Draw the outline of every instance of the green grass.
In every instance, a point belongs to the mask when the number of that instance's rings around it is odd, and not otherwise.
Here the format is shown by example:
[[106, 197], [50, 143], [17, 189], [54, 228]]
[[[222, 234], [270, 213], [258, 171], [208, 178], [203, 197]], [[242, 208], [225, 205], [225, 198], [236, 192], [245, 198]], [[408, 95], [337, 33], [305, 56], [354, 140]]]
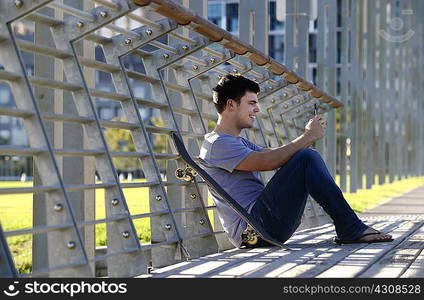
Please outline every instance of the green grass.
[[[374, 185], [372, 189], [362, 189], [353, 194], [349, 193], [344, 193], [345, 197], [348, 202], [356, 212], [361, 212], [389, 199], [402, 194], [424, 184], [424, 177], [415, 177], [393, 182], [392, 184]], [[32, 194], [13, 194], [11, 195], [0, 195], [0, 221], [5, 231], [28, 228], [32, 228]], [[32, 235], [23, 235], [21, 236], [11, 237], [7, 238], [10, 249], [13, 254], [17, 268], [20, 273], [26, 273], [31, 272], [32, 248]], [[149, 205], [148, 200], [149, 192], [148, 188], [134, 188], [130, 189], [123, 189], [131, 215], [149, 212]], [[134, 219], [134, 223], [139, 238], [142, 243], [148, 243], [150, 240], [150, 218]], [[105, 217], [104, 198], [104, 190], [96, 190], [96, 219], [101, 219]], [[106, 245], [106, 224], [98, 224], [96, 227], [96, 246]], [[23, 187], [28, 187], [32, 186], [32, 182], [20, 183], [22, 182], [0, 182], [0, 188]], [[213, 212], [209, 211], [208, 213], [213, 226]], [[340, 183], [340, 178], [336, 176], [336, 182]], [[208, 203], [212, 203], [209, 196]]]
[[[373, 185], [371, 189], [361, 189], [354, 193], [344, 193], [345, 198], [350, 205], [354, 211], [360, 213], [373, 207], [394, 197], [398, 196], [424, 184], [424, 177], [413, 177], [395, 181], [392, 183], [387, 183], [380, 185], [377, 184]], [[365, 188], [365, 175], [363, 181], [363, 185]], [[378, 183], [378, 176], [376, 176], [375, 182]], [[336, 177], [336, 182], [339, 183], [339, 177]], [[346, 189], [349, 190], [349, 184]], [[388, 182], [388, 178], [386, 178], [386, 182]]]

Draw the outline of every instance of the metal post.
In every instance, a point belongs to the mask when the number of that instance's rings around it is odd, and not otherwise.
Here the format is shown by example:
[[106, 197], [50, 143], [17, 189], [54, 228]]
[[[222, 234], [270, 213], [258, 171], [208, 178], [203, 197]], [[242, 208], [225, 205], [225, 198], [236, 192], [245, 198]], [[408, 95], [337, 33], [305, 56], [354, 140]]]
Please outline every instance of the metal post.
[[[49, 249], [52, 248], [48, 246], [47, 233], [41, 233], [32, 235], [32, 269], [35, 271], [48, 267]], [[54, 73], [57, 65], [53, 58], [39, 55], [35, 55], [34, 60], [34, 74], [37, 76], [54, 79], [58, 74]], [[42, 193], [33, 194], [33, 227], [47, 225], [47, 220], [46, 195]], [[52, 111], [55, 107], [56, 99], [54, 93], [50, 89], [43, 87], [35, 87], [34, 92], [36, 97], [39, 101], [41, 111], [45, 112]], [[42, 24], [35, 24], [34, 43], [44, 43], [51, 47], [55, 45], [49, 38], [51, 35], [49, 28]], [[33, 182], [34, 186], [38, 186], [43, 185], [37, 165], [37, 157], [33, 157]], [[60, 139], [53, 139], [54, 133], [59, 128], [46, 123], [49, 136], [49, 138], [53, 140], [56, 148]], [[62, 161], [61, 157], [58, 161], [59, 169]], [[46, 11], [47, 15], [50, 12]], [[57, 99], [58, 103], [61, 100]]]
[[376, 26], [375, 18], [376, 16], [376, 8], [375, 8], [377, 1], [371, 1], [367, 0], [366, 5], [366, 39], [365, 37], [366, 45], [366, 69], [363, 70], [365, 78], [365, 105], [366, 109], [364, 112], [365, 123], [364, 133], [365, 131], [364, 142], [365, 145], [363, 158], [365, 175], [366, 175], [366, 188], [370, 189], [374, 183], [374, 170], [375, 160], [374, 158], [376, 146], [375, 126], [375, 105], [378, 97], [375, 92], [375, 52], [377, 51], [375, 42]]
[[378, 140], [376, 165], [379, 178], [379, 185], [384, 184], [386, 180], [386, 146], [387, 142], [386, 137], [387, 137], [385, 115], [387, 111], [386, 108], [387, 99], [385, 95], [386, 91], [386, 87], [387, 75], [385, 67], [387, 50], [386, 46], [387, 42], [380, 34], [381, 30], [387, 30], [387, 1], [379, 1], [379, 5], [376, 16], [376, 43], [378, 46], [378, 57], [377, 64], [378, 68], [377, 70], [378, 86], [376, 89], [376, 94], [378, 106], [376, 114], [377, 116]]
[[239, 9], [239, 35], [241, 40], [253, 46], [257, 49], [265, 53], [268, 53], [268, 26], [269, 14], [268, 1], [240, 0]]
[[341, 58], [340, 96], [344, 101], [345, 105], [344, 109], [340, 109], [340, 136], [339, 153], [340, 183], [340, 187], [343, 192], [347, 192], [348, 157], [347, 153], [348, 149], [350, 155], [350, 142], [347, 146], [347, 141], [351, 142], [351, 138], [348, 129], [352, 123], [351, 119], [348, 125], [348, 117], [351, 113], [353, 105], [352, 100], [352, 87], [353, 83], [352, 70], [353, 69], [352, 61], [353, 51], [357, 50], [352, 45], [352, 31], [354, 31], [353, 24], [355, 18], [352, 9], [352, 0], [343, 0], [341, 4]]
[[285, 56], [284, 61], [288, 68], [291, 69], [299, 75], [307, 78], [307, 67], [309, 63], [309, 57], [308, 53], [309, 47], [309, 9], [310, 5], [309, 0], [295, 0], [291, 1], [286, 1], [286, 11], [285, 36]]
[[[337, 3], [334, 1], [329, 1], [325, 0], [320, 2], [318, 10], [318, 30], [317, 45], [318, 49], [317, 62], [317, 85], [323, 88], [333, 95], [336, 95], [336, 60], [337, 56], [336, 41], [337, 36], [336, 32], [337, 12]], [[335, 110], [332, 110], [327, 113], [326, 117], [328, 124], [325, 141], [324, 140], [322, 146], [326, 145], [326, 147], [322, 147], [330, 173], [335, 177], [336, 169], [336, 115]]]

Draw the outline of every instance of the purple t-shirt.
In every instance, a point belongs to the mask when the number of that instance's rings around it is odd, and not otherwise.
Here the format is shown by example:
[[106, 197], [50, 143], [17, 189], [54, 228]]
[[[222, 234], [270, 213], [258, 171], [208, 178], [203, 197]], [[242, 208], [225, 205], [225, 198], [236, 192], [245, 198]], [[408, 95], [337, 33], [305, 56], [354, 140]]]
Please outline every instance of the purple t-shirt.
[[[253, 151], [261, 151], [262, 148], [241, 137], [237, 137], [230, 135], [212, 132], [205, 135], [204, 141], [200, 150], [199, 158], [203, 160], [201, 166], [230, 196], [249, 212], [256, 200], [264, 189], [264, 184], [258, 171], [243, 171], [233, 169]], [[224, 229], [228, 233], [230, 241], [237, 247], [241, 246], [241, 235], [248, 225], [212, 190], [210, 190], [214, 202], [216, 206], [221, 223]]]

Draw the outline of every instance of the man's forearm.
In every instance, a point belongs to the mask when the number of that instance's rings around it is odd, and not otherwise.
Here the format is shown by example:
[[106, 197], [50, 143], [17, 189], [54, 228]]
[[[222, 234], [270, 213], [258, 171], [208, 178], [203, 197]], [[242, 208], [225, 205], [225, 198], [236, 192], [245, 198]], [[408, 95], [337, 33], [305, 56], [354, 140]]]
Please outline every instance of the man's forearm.
[[294, 154], [300, 150], [305, 149], [312, 145], [315, 140], [311, 136], [303, 134], [289, 143], [280, 147], [274, 149], [266, 153], [267, 159], [271, 165], [271, 169], [275, 169], [280, 167], [284, 165]]

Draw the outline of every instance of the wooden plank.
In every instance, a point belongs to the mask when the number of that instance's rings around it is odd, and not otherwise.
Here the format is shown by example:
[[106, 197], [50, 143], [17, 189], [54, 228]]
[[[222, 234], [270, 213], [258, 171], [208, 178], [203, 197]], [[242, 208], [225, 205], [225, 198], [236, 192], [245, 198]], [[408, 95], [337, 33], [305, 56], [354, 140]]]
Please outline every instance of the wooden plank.
[[402, 278], [424, 278], [424, 251], [421, 251], [421, 253], [419, 255], [415, 260], [405, 272], [405, 273], [400, 276]]
[[351, 278], [359, 276], [363, 272], [364, 272], [373, 264], [388, 252], [401, 243], [404, 239], [410, 235], [411, 231], [419, 227], [421, 223], [414, 221], [407, 221], [391, 233], [394, 239], [394, 241], [390, 243], [380, 243], [370, 244], [348, 255], [336, 265], [330, 268], [317, 276], [315, 277], [344, 277]]
[[[269, 248], [246, 249], [240, 249], [239, 252], [234, 255], [219, 260], [226, 262], [214, 268], [205, 269], [205, 265], [202, 266], [203, 270], [201, 277], [210, 277], [215, 274], [221, 271], [219, 270], [224, 270], [231, 269], [233, 265], [238, 264], [242, 264], [251, 261], [255, 261], [259, 257], [263, 256], [263, 253], [267, 253], [273, 251], [277, 247], [267, 247]], [[192, 270], [189, 271], [192, 272]]]
[[[236, 262], [247, 261], [254, 258], [255, 256], [262, 255], [262, 252], [258, 252], [253, 249], [248, 250], [233, 248], [235, 249], [228, 250], [221, 253], [216, 253], [186, 262], [179, 263], [155, 270], [152, 272], [151, 277], [160, 278], [179, 277], [177, 276], [185, 277], [189, 275], [196, 277], [205, 277], [205, 274], [210, 272], [219, 267], [225, 264], [233, 264]], [[262, 248], [266, 251], [270, 251], [270, 248]], [[225, 262], [221, 264], [214, 264], [214, 262]]]
[[213, 275], [212, 278], [229, 278], [240, 277], [246, 273], [259, 268], [267, 264], [265, 263], [267, 262], [252, 261], [248, 261], [226, 270], [221, 272], [217, 275]]
[[[327, 247], [317, 248], [309, 260], [302, 263], [283, 273], [278, 275], [278, 277], [314, 277], [335, 265], [344, 259], [345, 257], [359, 249], [366, 247], [369, 244], [363, 243], [359, 244], [343, 245], [342, 246], [331, 244]], [[398, 221], [396, 222], [379, 222], [372, 225], [373, 228], [387, 232], [389, 232], [406, 222]]]
[[[264, 248], [244, 249], [240, 249], [238, 253], [230, 257], [226, 257], [227, 263], [203, 273], [198, 277], [241, 277], [246, 273], [250, 272], [264, 266], [269, 263], [283, 256], [290, 255], [293, 251], [286, 251], [286, 250], [274, 247], [271, 248], [265, 247]], [[316, 236], [320, 236], [322, 231], [325, 231], [333, 233], [333, 227], [331, 224], [327, 224], [321, 227], [302, 231], [295, 234], [287, 243], [291, 248], [294, 243], [306, 243]], [[198, 273], [198, 268], [194, 270]], [[188, 272], [184, 272], [184, 274], [188, 274]]]
[[[424, 247], [424, 226], [421, 226], [417, 231], [410, 236], [403, 242], [391, 251], [389, 252], [376, 263], [371, 266], [368, 270], [362, 273], [359, 277], [374, 277], [397, 278], [401, 276], [416, 259]], [[422, 264], [420, 268], [424, 268]]]
[[272, 259], [268, 264], [264, 265], [259, 268], [253, 269], [246, 273], [243, 277], [273, 277], [307, 260], [307, 256], [316, 251], [316, 249], [332, 243], [331, 241], [335, 234], [333, 225], [329, 226], [314, 228], [314, 230], [303, 230], [295, 234], [286, 244], [296, 251], [282, 253], [282, 255], [275, 255], [278, 253], [272, 253], [274, 254], [267, 257]]
[[423, 225], [420, 230], [421, 236], [417, 237], [416, 238], [421, 246], [421, 250], [418, 254], [414, 261], [412, 263], [407, 269], [400, 277], [403, 278], [424, 278], [424, 235], [422, 234], [424, 227]]
[[221, 266], [203, 273], [202, 277], [216, 277], [215, 273], [216, 274], [221, 274], [225, 277], [235, 277], [231, 275], [233, 274], [237, 276], [240, 272], [242, 274], [245, 269], [249, 268], [254, 266], [256, 264], [251, 264], [251, 262], [255, 262], [262, 259], [263, 256], [274, 251], [285, 252], [289, 251], [280, 248], [274, 247], [267, 247], [265, 248], [256, 248], [247, 250], [248, 252], [243, 253], [243, 252], [231, 257], [231, 259], [226, 259], [227, 263], [222, 265]]
[[[278, 251], [287, 252], [287, 250], [282, 249], [275, 247], [265, 247], [263, 248], [241, 249], [239, 253], [225, 259], [220, 259], [226, 262], [219, 266], [217, 265], [213, 268], [205, 269], [208, 265], [203, 264], [202, 269], [203, 269], [201, 275], [198, 277], [234, 277], [245, 272], [242, 270], [253, 268], [256, 264], [257, 260], [261, 260], [261, 258], [264, 254], [271, 253], [274, 251]], [[187, 274], [189, 272], [193, 273], [193, 269], [183, 273]], [[199, 270], [194, 269], [197, 273]], [[221, 274], [218, 276], [214, 274]]]
[[[213, 254], [190, 261], [155, 270], [148, 276], [144, 275], [143, 277], [152, 277], [156, 278], [163, 277], [171, 278], [180, 277], [236, 277], [259, 266], [255, 264], [249, 264], [249, 262], [262, 261], [271, 262], [283, 256], [287, 255], [291, 252], [274, 247], [263, 247], [265, 248], [243, 249], [233, 249], [219, 253]], [[307, 243], [310, 239], [322, 234], [322, 231], [327, 231], [334, 234], [332, 224], [327, 224], [319, 228], [306, 229], [295, 234], [289, 241], [291, 243]]]

